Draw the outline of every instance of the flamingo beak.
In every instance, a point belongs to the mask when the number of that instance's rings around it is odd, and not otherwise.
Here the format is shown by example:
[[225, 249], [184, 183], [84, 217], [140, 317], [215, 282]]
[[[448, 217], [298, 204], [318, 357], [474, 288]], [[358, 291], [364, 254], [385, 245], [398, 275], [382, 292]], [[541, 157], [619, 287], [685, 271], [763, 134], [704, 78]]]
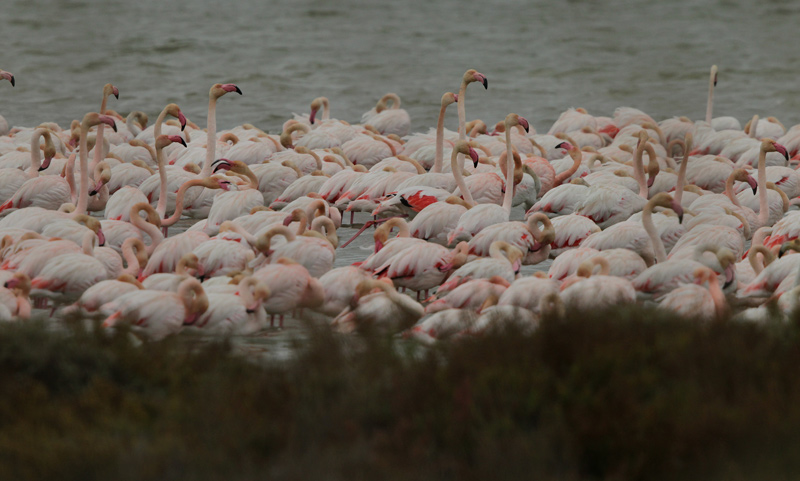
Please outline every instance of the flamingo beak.
[[453, 96], [454, 98], [454, 102], [458, 102], [458, 94], [454, 94]]
[[679, 219], [679, 223], [682, 223], [684, 212], [684, 211], [681, 205], [677, 201], [673, 200], [670, 207], [677, 214]]
[[289, 226], [293, 221], [293, 220], [292, 216], [288, 216], [282, 221], [283, 226]]
[[0, 78], [4, 78], [10, 82], [13, 88], [14, 85], [15, 87], [15, 79], [14, 75], [9, 72], [1, 72], [0, 74]]
[[474, 149], [470, 147], [469, 150], [469, 155], [470, 157], [473, 161], [474, 167], [477, 167], [479, 162], [479, 157], [478, 153]]
[[317, 111], [317, 109], [312, 109], [309, 118], [309, 120], [312, 125], [314, 124], [315, 118]]
[[215, 173], [221, 170], [227, 171], [231, 169], [232, 167], [231, 163], [226, 159], [222, 158], [224, 159], [219, 159], [213, 162], [212, 165], [213, 166], [218, 163], [220, 164], [218, 166], [217, 164], [213, 171]]
[[572, 146], [571, 145], [569, 142], [562, 142], [555, 146], [556, 149], [563, 149], [568, 151]]
[[747, 181], [750, 186], [752, 189], [753, 194], [756, 194], [757, 190], [757, 182], [753, 177], [748, 175]]
[[785, 158], [788, 161], [790, 157], [787, 148], [782, 145], [774, 142], [774, 146], [778, 152], [782, 154]]
[[183, 113], [181, 111], [178, 115], [178, 119], [181, 126], [181, 131], [185, 131], [184, 130], [187, 124], [187, 120]]
[[227, 92], [236, 92], [241, 95], [242, 95], [242, 91], [241, 90], [237, 85], [233, 84], [224, 84], [223, 86], [222, 84], [222, 89]]
[[100, 246], [104, 246], [105, 244], [105, 237], [103, 232], [102, 229], [98, 229], [97, 235], [98, 237], [98, 242]]
[[40, 167], [38, 170], [40, 172], [45, 170], [50, 166], [52, 159], [52, 157], [45, 157], [45, 158]]
[[718, 74], [715, 74], [713, 82], [713, 85], [716, 87], [717, 84]]
[[475, 76], [475, 80], [483, 84], [484, 88], [488, 90], [488, 81], [487, 77], [482, 74], [476, 72]]
[[113, 92], [112, 92], [116, 99], [119, 99], [119, 91], [117, 87], [113, 87]]
[[170, 141], [174, 143], [178, 143], [184, 146], [184, 147], [188, 147], [184, 139], [178, 135], [173, 135], [168, 137]]
[[647, 187], [650, 188], [651, 188], [654, 183], [655, 179], [655, 176], [648, 176], [647, 183]]
[[117, 129], [116, 124], [113, 118], [109, 116], [105, 115], [100, 115], [99, 118], [100, 122], [103, 123], [110, 125], [114, 132], [117, 132]]
[[520, 125], [523, 126], [524, 129], [527, 134], [529, 131], [529, 123], [525, 118], [521, 117], [519, 117], [518, 120]]

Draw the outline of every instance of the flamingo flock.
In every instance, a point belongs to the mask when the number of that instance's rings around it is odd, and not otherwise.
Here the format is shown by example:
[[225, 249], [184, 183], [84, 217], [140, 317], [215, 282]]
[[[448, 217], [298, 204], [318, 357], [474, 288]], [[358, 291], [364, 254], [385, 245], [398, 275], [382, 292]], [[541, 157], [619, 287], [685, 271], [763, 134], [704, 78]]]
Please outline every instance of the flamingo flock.
[[[717, 67], [711, 69], [706, 120], [675, 117], [659, 122], [640, 110], [620, 106], [611, 117], [595, 116], [578, 107], [563, 112], [547, 133], [537, 133], [528, 120], [513, 112], [495, 124], [466, 119], [467, 88], [474, 82], [488, 90], [488, 77], [472, 69], [465, 72], [457, 93], [444, 92], [435, 130], [411, 133], [411, 121], [397, 94], [387, 94], [355, 124], [333, 118], [328, 98], [313, 98], [309, 114], [294, 114], [274, 136], [248, 123], [217, 132], [216, 104], [229, 94], [244, 95], [235, 83], [211, 86], [205, 130], [187, 118], [176, 104], [167, 104], [150, 127], [147, 114], [136, 110], [123, 117], [107, 106], [121, 92], [111, 84], [104, 86], [100, 106], [65, 128], [47, 121], [34, 128], [10, 127], [0, 116], [0, 320], [29, 319], [35, 306], [58, 317], [72, 313], [101, 316], [105, 329], [126, 323], [141, 338], [157, 340], [187, 329], [212, 334], [250, 335], [283, 326], [285, 315], [320, 320], [343, 332], [376, 329], [429, 343], [511, 324], [534, 330], [543, 315], [561, 315], [568, 309], [595, 309], [645, 302], [698, 319], [715, 320], [735, 312], [738, 319], [761, 321], [777, 315], [789, 316], [800, 296], [800, 197], [800, 125], [786, 129], [777, 119], [753, 117], [743, 128], [735, 117], [712, 117]], [[336, 268], [337, 253], [371, 227], [375, 246], [356, 263]], [[444, 128], [447, 109], [456, 103], [458, 132]], [[360, 229], [350, 241], [339, 243], [343, 225]], [[15, 86], [15, 76], [0, 69], [0, 78]], [[180, 220], [192, 225], [178, 234], [175, 229]], [[522, 275], [523, 266], [534, 266], [532, 275]]]

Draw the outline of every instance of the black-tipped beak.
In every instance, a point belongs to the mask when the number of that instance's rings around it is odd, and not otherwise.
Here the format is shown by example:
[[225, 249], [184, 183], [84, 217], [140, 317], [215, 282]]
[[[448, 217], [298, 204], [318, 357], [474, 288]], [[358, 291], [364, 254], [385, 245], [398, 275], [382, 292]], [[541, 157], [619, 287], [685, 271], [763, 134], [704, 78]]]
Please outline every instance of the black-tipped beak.
[[562, 142], [555, 146], [556, 150], [557, 149], [567, 148], [566, 147], [567, 142]]
[[118, 93], [114, 93], [115, 98], [118, 99], [119, 99], [119, 95]]
[[38, 170], [40, 172], [46, 170], [46, 168], [42, 166], [40, 166]]
[[488, 78], [484, 78], [483, 81], [483, 85], [485, 89], [488, 89]]
[[185, 147], [187, 147], [187, 145], [184, 139], [182, 137], [180, 140], [180, 144], [184, 146]]
[[235, 91], [240, 95], [242, 95], [242, 93], [241, 89], [237, 86], [236, 85]]
[[10, 79], [10, 82], [13, 88], [15, 85], [15, 77], [12, 75]]
[[89, 195], [92, 196], [96, 195], [99, 192], [96, 190], [92, 190]]

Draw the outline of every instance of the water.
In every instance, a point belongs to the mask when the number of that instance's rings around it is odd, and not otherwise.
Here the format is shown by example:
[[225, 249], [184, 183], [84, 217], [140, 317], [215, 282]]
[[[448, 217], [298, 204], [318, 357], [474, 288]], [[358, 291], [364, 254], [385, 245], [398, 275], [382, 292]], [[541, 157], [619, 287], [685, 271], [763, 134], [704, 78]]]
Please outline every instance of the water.
[[[652, 3], [621, 0], [548, 2], [455, 0], [391, 2], [341, 1], [336, 2], [243, 0], [235, 3], [201, 0], [180, 6], [164, 1], [105, 2], [82, 0], [5, 0], [0, 18], [3, 46], [0, 67], [17, 74], [17, 88], [0, 85], [0, 111], [12, 125], [31, 126], [47, 120], [63, 124], [99, 107], [101, 87], [109, 81], [120, 88], [120, 101], [110, 100], [110, 107], [118, 111], [143, 110], [154, 117], [166, 103], [174, 101], [197, 123], [204, 126], [208, 89], [214, 82], [236, 82], [245, 96], [222, 99], [217, 110], [220, 129], [248, 122], [274, 133], [293, 112], [307, 112], [310, 100], [321, 94], [331, 98], [333, 116], [354, 122], [387, 91], [399, 93], [417, 131], [434, 125], [442, 92], [457, 89], [463, 71], [473, 67], [489, 76], [489, 91], [473, 86], [469, 90], [468, 117], [480, 117], [491, 126], [512, 110], [528, 118], [537, 129], [546, 131], [561, 111], [579, 105], [598, 115], [611, 115], [616, 107], [624, 105], [640, 108], [658, 119], [684, 114], [696, 120], [704, 116], [709, 66], [716, 63], [720, 69], [715, 115], [734, 115], [744, 122], [754, 114], [776, 116], [788, 126], [800, 121], [800, 87], [795, 76], [800, 53], [786, 38], [793, 32], [800, 4], [787, 0], [751, 2], [724, 0], [689, 0]], [[448, 119], [448, 126], [455, 127], [455, 114]]]

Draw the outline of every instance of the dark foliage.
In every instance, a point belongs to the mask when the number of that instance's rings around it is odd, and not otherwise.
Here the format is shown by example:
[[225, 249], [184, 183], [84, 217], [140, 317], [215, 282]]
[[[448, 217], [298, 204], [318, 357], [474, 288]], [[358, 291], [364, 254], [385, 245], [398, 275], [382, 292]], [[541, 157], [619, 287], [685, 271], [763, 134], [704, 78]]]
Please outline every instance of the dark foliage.
[[533, 336], [511, 331], [461, 340], [429, 349], [391, 339], [342, 337], [324, 330], [313, 330], [290, 361], [255, 362], [233, 351], [229, 342], [201, 343], [181, 337], [135, 346], [124, 332], [113, 335], [74, 327], [57, 333], [37, 323], [0, 326], [0, 479], [234, 480], [267, 479], [387, 480], [448, 479], [796, 479], [800, 473], [800, 345], [795, 324], [758, 326], [726, 322], [703, 324], [669, 318], [656, 311], [637, 308], [603, 313], [572, 314], [565, 320], [547, 320]]

